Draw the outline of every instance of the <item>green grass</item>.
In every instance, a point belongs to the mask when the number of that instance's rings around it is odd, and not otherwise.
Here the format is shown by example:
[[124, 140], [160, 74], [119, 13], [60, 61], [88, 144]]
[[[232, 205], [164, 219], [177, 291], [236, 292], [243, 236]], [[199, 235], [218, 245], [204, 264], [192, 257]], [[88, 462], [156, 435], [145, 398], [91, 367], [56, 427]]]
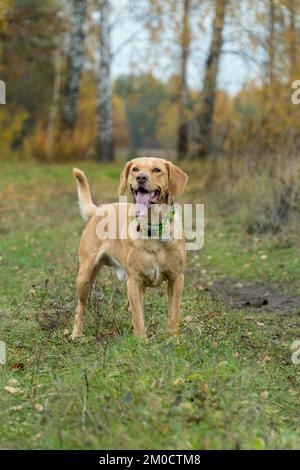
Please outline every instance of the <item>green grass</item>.
[[[117, 449], [238, 449], [299, 448], [299, 367], [291, 363], [291, 342], [300, 337], [297, 314], [265, 313], [258, 311], [232, 311], [197, 288], [202, 281], [201, 270], [205, 270], [211, 278], [230, 276], [235, 279], [280, 283], [282, 289], [292, 286], [296, 290], [300, 271], [297, 239], [283, 243], [273, 237], [259, 238], [245, 234], [237, 218], [222, 219], [214, 208], [215, 203], [205, 200], [207, 221], [205, 247], [200, 253], [190, 253], [182, 309], [181, 334], [177, 340], [165, 336], [166, 308], [165, 286], [150, 291], [146, 297], [146, 319], [150, 335], [149, 343], [140, 343], [133, 337], [131, 323], [125, 310], [125, 287], [117, 282], [111, 270], [103, 271], [91, 296], [86, 317], [85, 340], [74, 344], [68, 340], [75, 303], [75, 282], [77, 266], [77, 251], [82, 226], [76, 204], [76, 193], [70, 165], [45, 166], [13, 164], [4, 166], [0, 176], [1, 198], [0, 257], [1, 317], [0, 338], [7, 343], [7, 364], [0, 367], [0, 448]], [[116, 198], [119, 168], [86, 163], [78, 166], [86, 170], [96, 199], [108, 201]], [[197, 185], [197, 174], [189, 183], [194, 192]], [[16, 393], [5, 391], [4, 386], [12, 386], [18, 389]]]
[[201, 253], [199, 258], [203, 267], [208, 267], [216, 275], [220, 274], [230, 276], [236, 279], [241, 278], [256, 282], [263, 282], [268, 281], [292, 288], [295, 293], [300, 293], [299, 281], [300, 265], [300, 258], [298, 255], [300, 247], [298, 234], [297, 236], [290, 235], [288, 239], [272, 236], [259, 236], [246, 234], [239, 221], [227, 220], [224, 224], [215, 226], [208, 223], [205, 232], [205, 250]]

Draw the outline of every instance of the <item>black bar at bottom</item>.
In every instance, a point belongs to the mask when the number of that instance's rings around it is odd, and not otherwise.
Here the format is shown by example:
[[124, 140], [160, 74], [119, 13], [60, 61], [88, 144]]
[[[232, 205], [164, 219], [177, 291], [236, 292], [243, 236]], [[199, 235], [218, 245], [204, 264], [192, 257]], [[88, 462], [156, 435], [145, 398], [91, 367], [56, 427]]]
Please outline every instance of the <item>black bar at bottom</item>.
[[115, 450], [71, 451], [45, 450], [31, 451], [21, 450], [17, 451], [5, 450], [1, 450], [0, 455], [1, 468], [4, 463], [10, 466], [17, 465], [21, 468], [29, 464], [31, 468], [39, 468], [44, 465], [57, 467], [70, 468], [80, 468], [83, 470], [90, 468], [99, 468], [106, 466], [134, 469], [138, 467], [175, 465], [194, 466], [205, 468], [209, 468], [213, 465], [217, 465], [221, 469], [228, 464], [231, 467], [240, 466], [253, 468], [254, 465], [269, 465], [273, 463], [277, 465], [286, 465], [296, 459], [299, 464], [300, 458], [300, 451], [203, 451], [165, 450], [157, 451]]

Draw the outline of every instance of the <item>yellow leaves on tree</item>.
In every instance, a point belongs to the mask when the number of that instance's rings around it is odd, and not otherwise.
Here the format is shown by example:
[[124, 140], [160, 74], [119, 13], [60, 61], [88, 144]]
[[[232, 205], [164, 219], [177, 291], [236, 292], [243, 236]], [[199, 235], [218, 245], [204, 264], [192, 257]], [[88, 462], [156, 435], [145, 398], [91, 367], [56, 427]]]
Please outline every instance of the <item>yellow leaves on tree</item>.
[[27, 117], [27, 113], [24, 111], [20, 111], [15, 114], [11, 117], [6, 110], [4, 105], [0, 109], [0, 133], [1, 151], [0, 158], [5, 157], [7, 153], [10, 149], [14, 140], [18, 138], [21, 133], [23, 126], [24, 122]]
[[11, 8], [14, 3], [14, 0], [1, 0], [0, 5], [0, 30], [2, 31], [7, 27], [7, 23], [5, 15], [9, 8]]

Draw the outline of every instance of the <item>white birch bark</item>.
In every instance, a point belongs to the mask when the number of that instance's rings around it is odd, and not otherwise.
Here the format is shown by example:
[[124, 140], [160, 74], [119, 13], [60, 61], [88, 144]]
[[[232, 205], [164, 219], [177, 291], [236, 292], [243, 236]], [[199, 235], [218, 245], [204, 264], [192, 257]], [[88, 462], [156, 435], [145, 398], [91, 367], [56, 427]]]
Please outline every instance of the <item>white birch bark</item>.
[[62, 112], [62, 122], [64, 127], [71, 129], [75, 128], [77, 113], [77, 108], [80, 85], [81, 74], [84, 62], [84, 44], [85, 34], [84, 23], [87, 6], [87, 0], [73, 0], [73, 10], [71, 31], [68, 58], [68, 69], [65, 90], [65, 99]]

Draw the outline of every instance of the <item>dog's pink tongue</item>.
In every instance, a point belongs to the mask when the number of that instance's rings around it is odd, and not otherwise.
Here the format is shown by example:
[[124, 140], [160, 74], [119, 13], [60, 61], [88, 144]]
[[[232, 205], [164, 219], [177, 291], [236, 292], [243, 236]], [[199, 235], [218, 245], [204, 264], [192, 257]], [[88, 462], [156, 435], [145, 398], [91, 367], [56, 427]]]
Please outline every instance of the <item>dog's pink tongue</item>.
[[145, 216], [147, 215], [147, 211], [150, 201], [150, 193], [139, 192], [138, 190], [136, 197], [137, 213], [138, 216]]

